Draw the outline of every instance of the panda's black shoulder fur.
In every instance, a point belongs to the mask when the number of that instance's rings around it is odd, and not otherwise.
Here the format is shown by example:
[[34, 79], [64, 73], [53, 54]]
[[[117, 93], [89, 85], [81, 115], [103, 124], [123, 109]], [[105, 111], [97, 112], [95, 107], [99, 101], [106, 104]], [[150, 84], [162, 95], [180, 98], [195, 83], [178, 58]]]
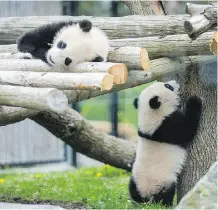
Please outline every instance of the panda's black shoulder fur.
[[18, 38], [17, 43], [17, 47], [20, 52], [29, 53], [34, 56], [34, 57], [42, 60], [47, 63], [46, 56], [47, 51], [51, 48], [51, 45], [56, 34], [59, 31], [64, 27], [79, 23], [81, 29], [85, 32], [86, 32], [90, 31], [92, 27], [92, 23], [88, 20], [83, 20], [78, 22], [72, 21], [63, 21], [49, 24], [43, 25], [35, 29], [29, 31], [24, 34], [20, 37]]
[[144, 132], [139, 129], [138, 131], [138, 135], [141, 137], [151, 140], [161, 142], [167, 143], [174, 144], [178, 145], [182, 147], [186, 147], [186, 143], [184, 137], [185, 139], [184, 132], [184, 125], [185, 121], [184, 116], [179, 110], [177, 110], [170, 115], [165, 118], [162, 123], [152, 135], [150, 135]]
[[185, 112], [183, 113], [178, 109], [174, 112], [168, 116], [166, 116], [162, 123], [152, 135], [150, 135], [146, 133], [139, 129], [138, 130], [138, 135], [141, 137], [154, 141], [162, 142], [177, 145], [186, 148], [190, 142], [194, 137], [196, 135], [199, 123], [202, 110], [202, 103], [201, 99], [196, 96], [192, 96], [187, 100]]

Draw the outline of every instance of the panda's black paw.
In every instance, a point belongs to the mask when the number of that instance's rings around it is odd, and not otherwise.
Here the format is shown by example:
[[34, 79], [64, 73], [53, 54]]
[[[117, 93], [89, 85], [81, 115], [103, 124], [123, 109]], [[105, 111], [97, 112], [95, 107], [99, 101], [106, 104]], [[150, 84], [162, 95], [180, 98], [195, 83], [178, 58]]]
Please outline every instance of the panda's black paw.
[[85, 32], [89, 32], [90, 31], [92, 27], [92, 23], [88, 20], [83, 20], [79, 22], [80, 28]]
[[191, 96], [188, 100], [186, 104], [186, 109], [189, 110], [193, 110], [195, 112], [201, 112], [202, 108], [202, 101], [199, 97], [195, 96]]

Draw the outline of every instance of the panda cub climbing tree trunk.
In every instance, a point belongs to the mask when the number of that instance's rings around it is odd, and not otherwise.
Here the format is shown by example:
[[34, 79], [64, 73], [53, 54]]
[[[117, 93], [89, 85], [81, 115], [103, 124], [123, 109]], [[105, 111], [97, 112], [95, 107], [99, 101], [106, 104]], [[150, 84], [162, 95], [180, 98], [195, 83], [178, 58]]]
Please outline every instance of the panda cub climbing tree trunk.
[[178, 93], [179, 86], [177, 82], [171, 81], [167, 83], [157, 82], [142, 91], [139, 97], [135, 100], [134, 104], [138, 111], [138, 131], [139, 139], [137, 152], [135, 161], [133, 165], [132, 174], [129, 185], [129, 190], [132, 200], [136, 202], [162, 202], [164, 205], [171, 206], [173, 202], [174, 193], [178, 174], [181, 172], [186, 156], [186, 151], [189, 144], [193, 139], [197, 132], [202, 110], [202, 100], [195, 96], [189, 98], [186, 104], [186, 110], [184, 113], [179, 109], [180, 105], [180, 99]]

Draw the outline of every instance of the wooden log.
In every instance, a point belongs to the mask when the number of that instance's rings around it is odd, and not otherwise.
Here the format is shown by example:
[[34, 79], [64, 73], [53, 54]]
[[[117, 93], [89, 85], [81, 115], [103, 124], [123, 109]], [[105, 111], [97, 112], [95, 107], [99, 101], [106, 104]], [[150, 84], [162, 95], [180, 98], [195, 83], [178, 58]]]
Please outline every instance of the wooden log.
[[187, 3], [186, 6], [186, 12], [192, 15], [193, 15], [190, 19], [185, 21], [184, 24], [185, 31], [193, 40], [195, 39], [201, 34], [207, 31], [211, 28], [217, 25], [217, 6], [213, 5], [199, 5]]
[[14, 53], [18, 52], [17, 47], [17, 45], [15, 44], [8, 44], [4, 45], [0, 45], [0, 53]]
[[[111, 48], [108, 58], [108, 62], [117, 63], [123, 63], [130, 69], [146, 69], [148, 66], [149, 60], [148, 55], [146, 49], [139, 47], [130, 47], [126, 46], [128, 47], [115, 48]], [[0, 49], [0, 59], [22, 59], [22, 57], [26, 58], [30, 57], [31, 59], [32, 57], [30, 54], [26, 53], [22, 55], [22, 53], [17, 52], [16, 46], [15, 44], [13, 48], [10, 44], [7, 50], [7, 47], [4, 47], [4, 51]], [[126, 75], [125, 70], [121, 70], [124, 71], [124, 75]], [[68, 71], [74, 72], [70, 69]], [[57, 71], [63, 71], [61, 69]]]
[[[147, 57], [146, 50], [150, 59], [154, 59], [162, 57], [169, 57], [193, 55], [212, 55], [211, 48], [211, 43], [214, 38], [216, 32], [208, 32], [199, 36], [197, 40], [193, 40], [186, 34], [175, 35], [171, 35], [164, 37], [148, 37], [138, 38], [118, 39], [110, 40], [110, 44], [112, 49], [113, 50], [109, 53], [108, 60], [112, 62], [116, 62], [120, 60], [127, 65], [129, 69], [135, 69], [136, 66], [144, 66], [143, 68], [147, 69]], [[147, 49], [143, 52], [143, 56], [145, 60], [143, 64], [139, 64], [139, 52], [139, 48], [143, 48]], [[130, 47], [134, 47], [130, 54], [128, 54]], [[134, 59], [130, 58], [134, 57]], [[132, 60], [136, 59], [136, 61]], [[142, 58], [140, 62], [142, 62]], [[136, 54], [137, 56], [133, 55]]]
[[[177, 73], [184, 73], [185, 70], [191, 66], [216, 61], [216, 56], [191, 56], [187, 57], [184, 57], [172, 59], [168, 58], [164, 58], [153, 60], [150, 65], [150, 69], [146, 71], [130, 71], [126, 84], [116, 85], [110, 90], [108, 91], [90, 90], [62, 90], [67, 97], [69, 103], [76, 102], [102, 95], [112, 92], [122, 90], [133, 87], [150, 82], [155, 80], [159, 80], [165, 76], [165, 75], [169, 75]], [[17, 122], [23, 120], [28, 117], [35, 115], [40, 111], [36, 110], [33, 110], [21, 108], [13, 107], [8, 107], [2, 106], [0, 109], [0, 125], [4, 125]]]
[[174, 35], [170, 35], [162, 38], [158, 37], [149, 37], [139, 38], [119, 39], [111, 40], [110, 43], [111, 47], [122, 47], [127, 45], [129, 46], [140, 47], [144, 47], [147, 51], [150, 59], [153, 59], [163, 57], [169, 57], [193, 55], [212, 55], [210, 45], [214, 35], [214, 32], [207, 32], [198, 37], [198, 39], [193, 41], [190, 38], [187, 34]]
[[30, 87], [44, 87], [48, 88], [48, 87], [60, 89], [94, 89], [109, 90], [112, 88], [113, 84], [113, 75], [105, 73], [84, 73], [80, 74], [74, 73], [57, 73], [37, 72], [7, 71], [1, 71], [0, 78], [0, 84], [5, 85], [25, 86]]
[[10, 106], [21, 107], [25, 108], [36, 109], [44, 111], [53, 111], [59, 113], [63, 113], [68, 107], [68, 102], [67, 98], [63, 93], [62, 91], [56, 89], [48, 88], [42, 88], [22, 87], [18, 87], [6, 85], [0, 85], [0, 105]]
[[77, 73], [109, 73], [115, 77], [113, 77], [114, 81], [114, 84], [124, 84], [127, 79], [127, 68], [124, 64], [120, 63], [98, 62], [86, 62], [78, 64], [72, 67], [65, 67], [63, 66], [62, 68], [58, 67], [51, 67], [47, 65], [47, 64], [40, 60], [34, 59], [10, 59], [12, 60], [6, 59], [0, 59], [0, 72], [3, 71], [15, 71], [13, 70], [20, 71], [41, 72], [59, 72], [70, 73], [68, 72]]
[[182, 57], [173, 59], [169, 58], [163, 58], [152, 60], [150, 62], [150, 67], [145, 71], [136, 70], [132, 71], [129, 71], [128, 76], [128, 78], [125, 84], [119, 85], [115, 85], [112, 89], [108, 91], [90, 90], [78, 90], [74, 91], [70, 90], [63, 90], [64, 94], [68, 97], [69, 103], [76, 102], [92, 98], [97, 96], [102, 95], [109, 93], [126, 89], [148, 83], [155, 80], [159, 80], [167, 75], [171, 75], [177, 73], [182, 73], [188, 68], [193, 65], [198, 65], [202, 63], [210, 63], [214, 61], [216, 61], [216, 56], [186, 56]]
[[108, 57], [108, 61], [116, 63], [118, 62], [125, 63], [129, 69], [133, 70], [136, 69], [141, 69], [145, 70], [148, 68], [149, 64], [149, 57], [146, 49], [145, 48], [137, 47], [122, 47], [118, 48], [113, 48], [113, 50], [109, 53]]
[[199, 15], [205, 11], [205, 9], [210, 8], [214, 7], [212, 6], [214, 5], [201, 5], [190, 3], [186, 3], [185, 8], [186, 13], [192, 15], [190, 16]]
[[184, 29], [183, 25], [184, 21], [188, 19], [189, 15], [182, 15], [160, 16], [148, 16], [132, 15], [134, 16], [116, 17], [90, 17], [82, 16], [78, 17], [72, 16], [44, 16], [22, 17], [14, 17], [0, 18], [0, 44], [11, 44], [16, 43], [17, 38], [24, 33], [39, 26], [53, 22], [62, 21], [67, 21], [71, 20], [74, 21], [84, 19], [88, 19], [92, 21], [93, 25], [98, 27], [105, 31], [110, 39], [123, 38], [137, 37], [150, 36], [165, 36], [171, 34], [177, 34], [184, 33]]
[[18, 107], [12, 107], [4, 106], [0, 106], [0, 126], [3, 126], [14, 123], [19, 122], [27, 118], [35, 115], [39, 113], [41, 111], [39, 110], [33, 109], [29, 109]]

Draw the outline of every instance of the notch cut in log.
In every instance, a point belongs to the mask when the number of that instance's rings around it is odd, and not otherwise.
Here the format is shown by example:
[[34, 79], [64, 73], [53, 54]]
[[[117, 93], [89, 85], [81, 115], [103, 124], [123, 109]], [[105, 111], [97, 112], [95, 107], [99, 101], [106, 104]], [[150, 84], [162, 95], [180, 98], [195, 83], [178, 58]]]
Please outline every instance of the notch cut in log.
[[[111, 48], [109, 54], [107, 61], [109, 62], [116, 63], [123, 63], [130, 69], [146, 69], [147, 66], [149, 61], [148, 55], [146, 49], [139, 47], [130, 47], [126, 46], [128, 47], [122, 47], [121, 49], [117, 48]], [[22, 59], [26, 57], [27, 58], [29, 57], [31, 60], [32, 56], [28, 53], [21, 53], [17, 51], [17, 45], [9, 45], [8, 49], [7, 50], [7, 46], [4, 46], [2, 50], [0, 46], [0, 59]], [[65, 71], [69, 71], [74, 72], [72, 67], [72, 70], [71, 67], [67, 67]], [[59, 69], [61, 70], [56, 70], [59, 71], [63, 71], [63, 69]], [[76, 70], [77, 66], [76, 68], [73, 68]], [[101, 70], [102, 69], [98, 70], [101, 71]], [[118, 64], [113, 64], [116, 65]]]
[[218, 32], [215, 32], [214, 35], [213, 39], [210, 46], [211, 50], [214, 55], [217, 55], [217, 51], [218, 45], [217, 47], [218, 37]]
[[193, 40], [195, 39], [201, 34], [216, 26], [217, 24], [217, 6], [213, 5], [199, 5], [187, 3], [186, 6], [186, 11], [187, 13], [192, 15], [192, 17], [184, 22], [184, 27], [185, 31]]
[[161, 37], [148, 37], [138, 38], [120, 39], [110, 40], [110, 43], [111, 47], [122, 47], [127, 45], [129, 46], [140, 47], [144, 47], [147, 51], [150, 59], [154, 59], [162, 57], [171, 57], [199, 55], [212, 55], [210, 45], [214, 35], [214, 32], [207, 32], [198, 37], [198, 39], [193, 41], [187, 34], [171, 35], [165, 37], [159, 38]]
[[113, 75], [106, 73], [79, 73], [81, 74], [73, 73], [60, 73], [34, 72], [12, 71], [1, 71], [0, 78], [0, 84], [5, 85], [23, 86], [30, 87], [39, 87], [63, 89], [93, 89], [110, 90], [113, 85]]
[[53, 111], [59, 113], [63, 113], [68, 107], [68, 100], [66, 96], [64, 95], [62, 91], [56, 89], [48, 88], [42, 88], [22, 87], [18, 87], [6, 85], [0, 85], [0, 105], [11, 106], [27, 108], [40, 110], [43, 111]]
[[108, 59], [108, 61], [116, 63], [118, 62], [125, 63], [128, 67], [129, 69], [134, 70], [139, 70], [141, 69], [146, 70], [149, 66], [149, 58], [147, 50], [145, 48], [137, 47], [131, 47], [125, 46], [127, 47], [113, 48], [113, 50], [109, 52]]

